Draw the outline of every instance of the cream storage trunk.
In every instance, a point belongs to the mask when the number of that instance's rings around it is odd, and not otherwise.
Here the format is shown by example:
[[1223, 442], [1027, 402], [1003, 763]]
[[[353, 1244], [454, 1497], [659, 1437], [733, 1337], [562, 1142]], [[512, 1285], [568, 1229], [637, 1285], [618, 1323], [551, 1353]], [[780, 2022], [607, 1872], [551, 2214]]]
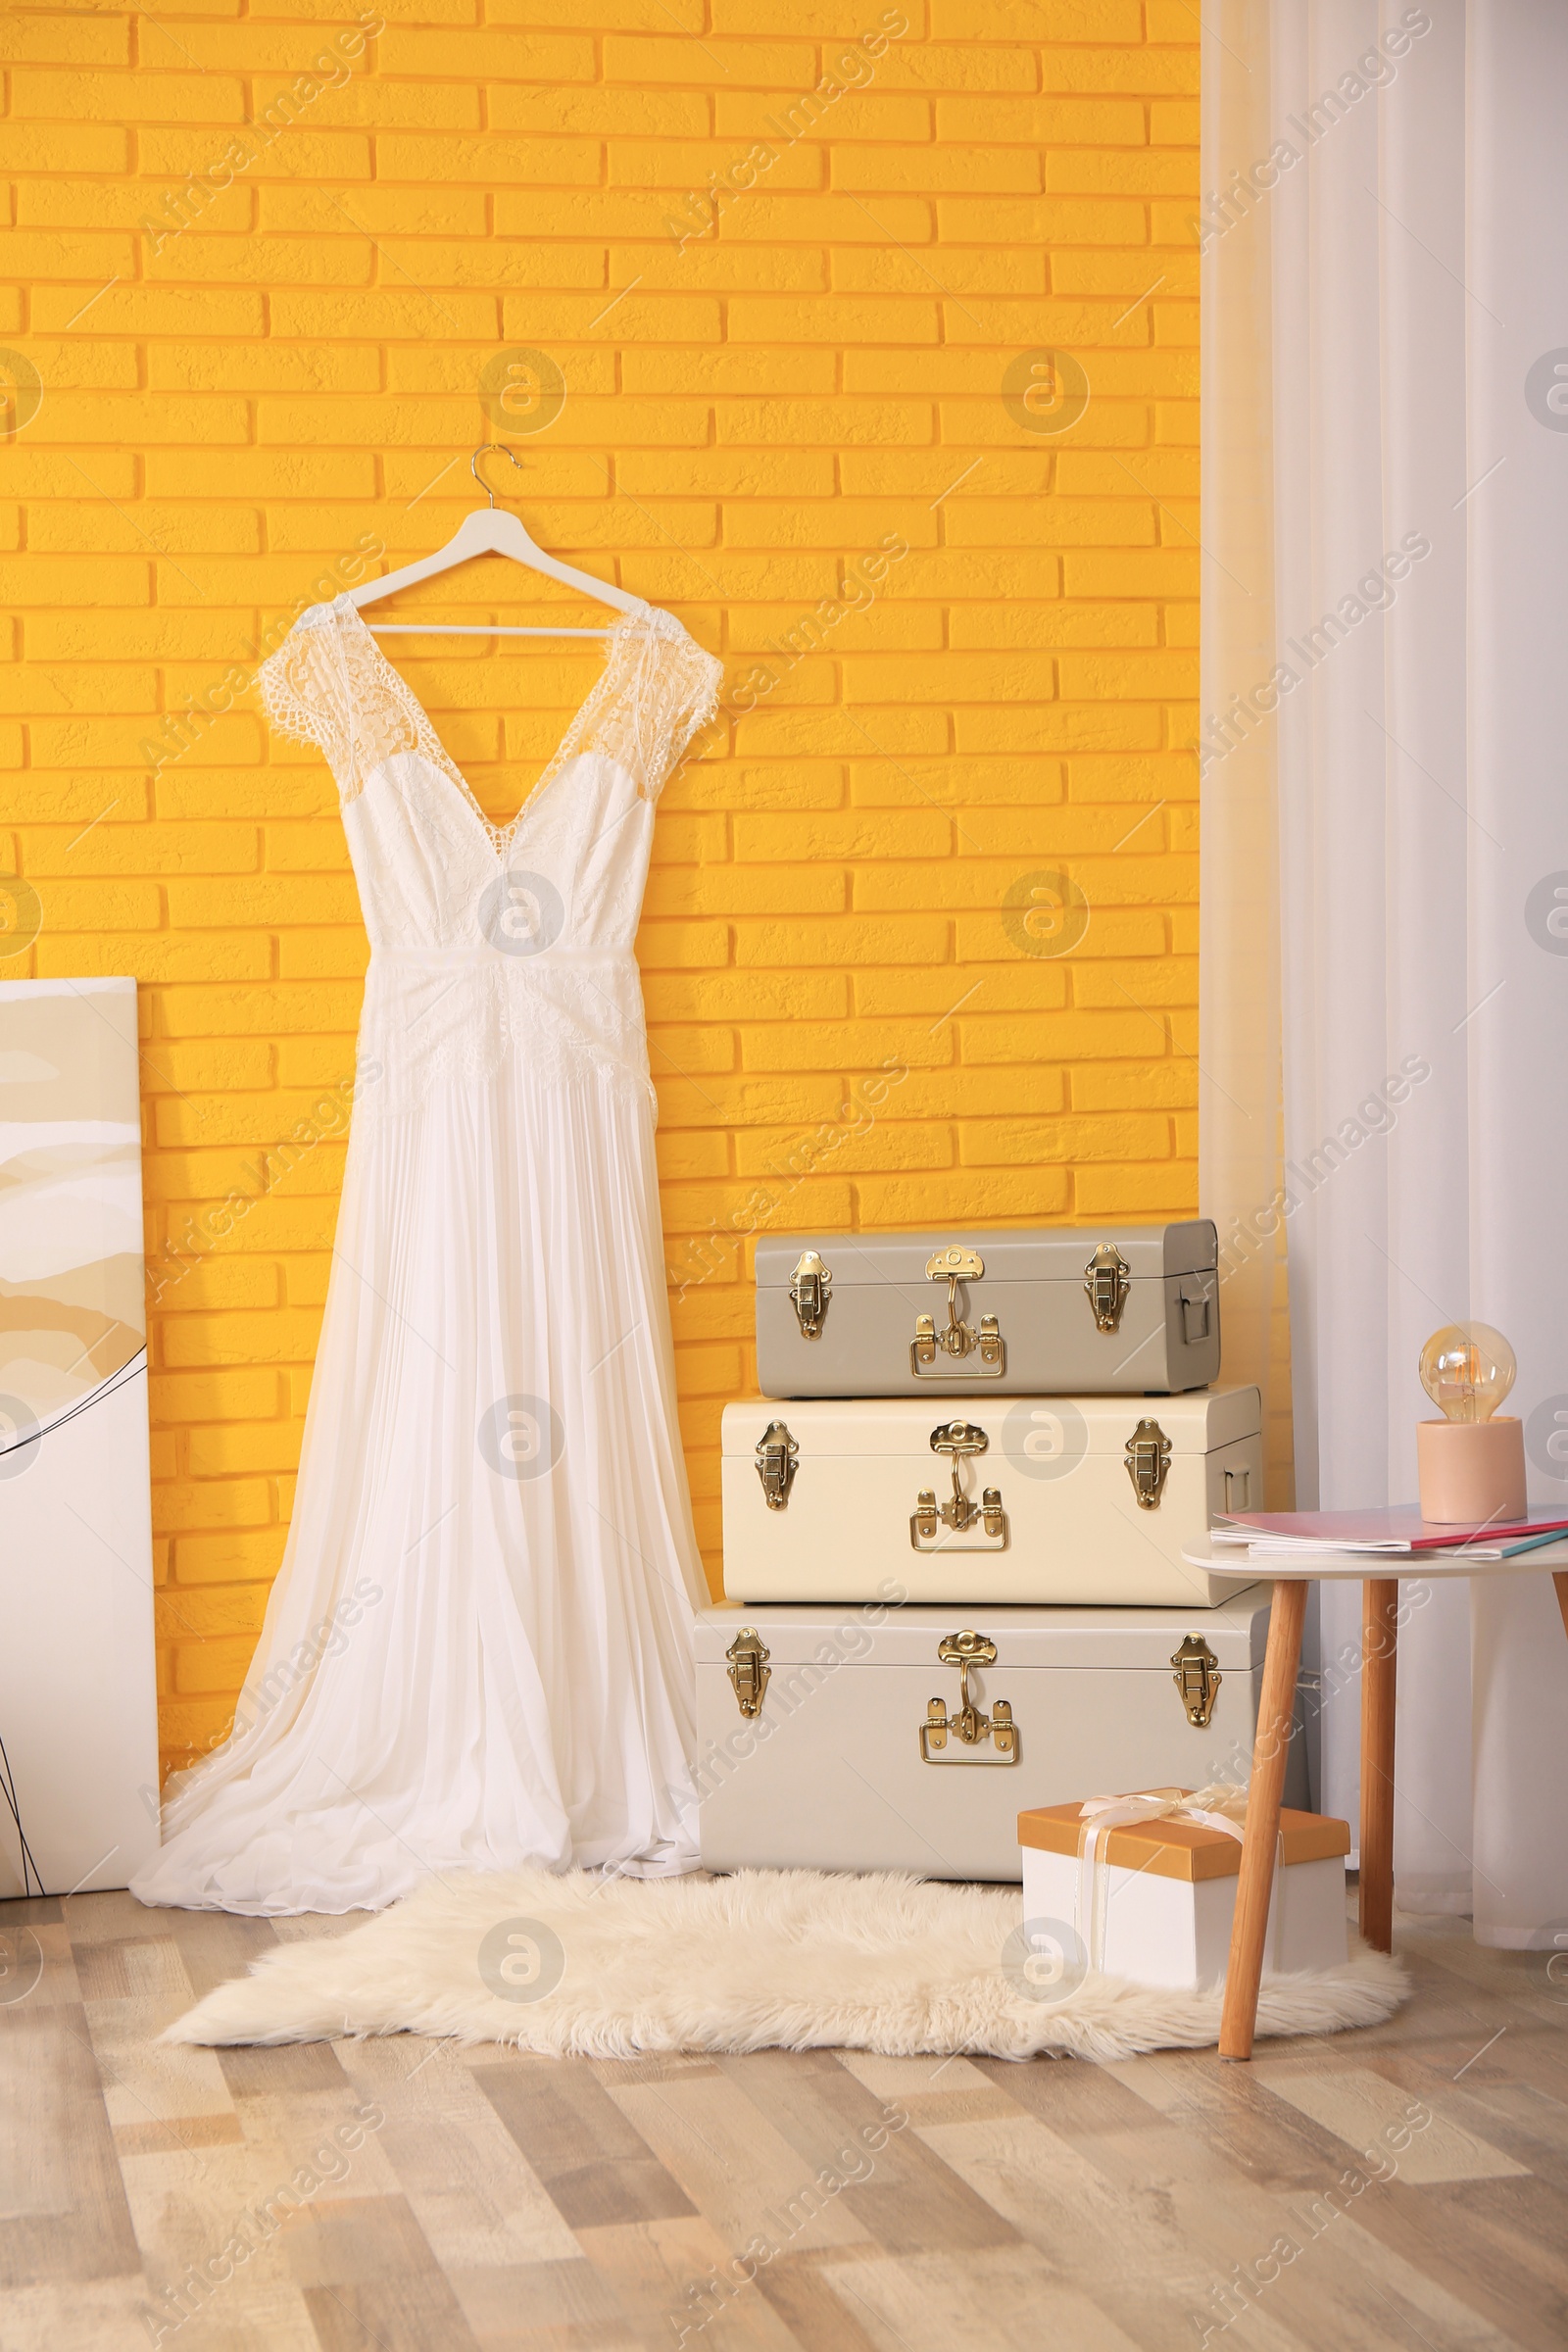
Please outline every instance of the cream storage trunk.
[[897, 1586], [912, 1602], [1213, 1607], [1256, 1574], [1217, 1575], [1190, 1566], [1181, 1554], [1203, 1540], [1216, 1514], [1251, 1507], [1261, 1494], [1260, 1399], [1256, 1389], [1240, 1387], [1173, 1397], [1037, 1397], [751, 1400], [728, 1405], [722, 1417], [722, 1504], [725, 1593], [739, 1601], [857, 1601]]
[[[697, 1766], [702, 1860], [707, 1868], [905, 1869], [939, 1879], [1020, 1880], [1019, 1812], [1094, 1793], [1245, 1780], [1250, 1764], [1271, 1588], [1252, 1585], [1221, 1612], [1196, 1622], [1187, 1610], [957, 1609], [871, 1602], [859, 1608], [709, 1606], [697, 1615]], [[1301, 1740], [1293, 1740], [1287, 1789], [1305, 1793]]]
[[758, 1386], [774, 1397], [1184, 1392], [1210, 1384], [1220, 1369], [1217, 1242], [1212, 1222], [1199, 1220], [1162, 1226], [953, 1231], [918, 1234], [807, 1234], [760, 1240], [755, 1256]]
[[[1078, 1804], [1025, 1810], [1019, 1817], [1025, 1914], [1023, 1939], [1043, 1960], [1042, 1989], [1059, 1982], [1063, 1996], [1086, 1968], [1157, 1988], [1211, 1988], [1225, 1979], [1242, 1845], [1225, 1832], [1177, 1820], [1152, 1820], [1109, 1829], [1087, 1863]], [[1342, 1966], [1347, 1959], [1346, 1860], [1351, 1846], [1348, 1823], [1298, 1810], [1283, 1810], [1264, 1956], [1265, 1970], [1280, 1975]]]

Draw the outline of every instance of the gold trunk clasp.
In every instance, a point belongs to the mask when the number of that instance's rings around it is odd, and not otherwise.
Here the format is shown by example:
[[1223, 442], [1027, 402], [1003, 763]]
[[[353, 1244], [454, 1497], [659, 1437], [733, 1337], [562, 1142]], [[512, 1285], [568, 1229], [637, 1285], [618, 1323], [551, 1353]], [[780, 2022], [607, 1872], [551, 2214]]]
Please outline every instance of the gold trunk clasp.
[[985, 1487], [978, 1504], [963, 1492], [960, 1461], [989, 1449], [987, 1432], [959, 1418], [933, 1429], [929, 1443], [932, 1450], [950, 1457], [952, 1472], [952, 1494], [939, 1505], [935, 1490], [920, 1490], [910, 1521], [910, 1545], [919, 1551], [936, 1544], [941, 1526], [962, 1536], [979, 1522], [983, 1534], [979, 1542], [944, 1545], [943, 1549], [965, 1550], [1008, 1547], [1008, 1526], [999, 1488]]
[[924, 1268], [928, 1280], [948, 1282], [947, 1325], [939, 1332], [934, 1315], [917, 1315], [915, 1337], [910, 1346], [911, 1370], [919, 1377], [937, 1369], [939, 1353], [959, 1362], [977, 1352], [978, 1364], [969, 1377], [999, 1377], [1005, 1367], [1005, 1349], [996, 1314], [982, 1314], [978, 1332], [958, 1315], [956, 1294], [959, 1280], [977, 1280], [984, 1276], [984, 1261], [978, 1250], [953, 1243], [932, 1254]]
[[802, 1253], [792, 1273], [789, 1290], [801, 1332], [806, 1339], [813, 1340], [820, 1335], [832, 1290], [832, 1274], [818, 1253], [808, 1250]]
[[1218, 1669], [1217, 1655], [1201, 1637], [1189, 1635], [1171, 1658], [1173, 1679], [1180, 1693], [1190, 1724], [1197, 1728], [1205, 1728], [1210, 1724], [1218, 1690], [1223, 1679]]
[[740, 1713], [745, 1718], [754, 1719], [760, 1715], [770, 1673], [768, 1662], [771, 1653], [755, 1628], [744, 1628], [726, 1651], [726, 1671], [734, 1689]]
[[1152, 1510], [1158, 1507], [1168, 1470], [1171, 1453], [1170, 1442], [1154, 1419], [1146, 1417], [1139, 1421], [1125, 1447], [1126, 1465], [1140, 1507]]
[[1100, 1245], [1086, 1265], [1084, 1289], [1092, 1306], [1097, 1327], [1102, 1333], [1112, 1334], [1117, 1330], [1129, 1289], [1130, 1268], [1116, 1246], [1109, 1242]]
[[783, 1421], [775, 1419], [771, 1422], [755, 1449], [756, 1464], [769, 1510], [782, 1510], [787, 1507], [790, 1489], [798, 1466], [799, 1446]]
[[928, 1763], [960, 1761], [959, 1751], [949, 1748], [950, 1737], [957, 1740], [963, 1749], [977, 1749], [989, 1740], [996, 1753], [974, 1759], [987, 1764], [1015, 1764], [1018, 1759], [1018, 1736], [1009, 1702], [998, 1699], [987, 1714], [977, 1707], [971, 1695], [968, 1679], [970, 1667], [995, 1664], [997, 1645], [987, 1637], [967, 1629], [943, 1639], [937, 1651], [941, 1663], [957, 1666], [960, 1674], [959, 1708], [952, 1716], [940, 1696], [929, 1700], [926, 1720], [919, 1729], [921, 1758]]

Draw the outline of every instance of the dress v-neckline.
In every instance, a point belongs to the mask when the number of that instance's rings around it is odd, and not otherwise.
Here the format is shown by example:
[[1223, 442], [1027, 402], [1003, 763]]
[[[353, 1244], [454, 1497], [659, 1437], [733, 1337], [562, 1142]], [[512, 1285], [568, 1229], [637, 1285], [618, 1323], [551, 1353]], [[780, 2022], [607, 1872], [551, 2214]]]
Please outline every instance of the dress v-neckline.
[[439, 757], [438, 770], [484, 833], [502, 865], [525, 818], [569, 765], [584, 716], [606, 687], [619, 635], [645, 623], [655, 609], [646, 603], [617, 619], [607, 632], [602, 668], [572, 713], [565, 730], [509, 823], [499, 826], [489, 818], [467, 779], [439, 737], [427, 710], [413, 687], [382, 651], [351, 599], [345, 595], [338, 603], [339, 624], [347, 616], [362, 635], [376, 666], [415, 720], [416, 733], [426, 735]]

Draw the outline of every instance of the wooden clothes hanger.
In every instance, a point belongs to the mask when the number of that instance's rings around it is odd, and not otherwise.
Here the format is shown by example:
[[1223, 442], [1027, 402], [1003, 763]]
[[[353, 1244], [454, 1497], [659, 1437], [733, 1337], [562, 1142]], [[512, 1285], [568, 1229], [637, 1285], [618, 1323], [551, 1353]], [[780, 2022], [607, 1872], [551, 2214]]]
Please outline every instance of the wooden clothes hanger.
[[[470, 473], [489, 498], [489, 507], [468, 513], [444, 548], [350, 591], [349, 600], [358, 611], [406, 587], [440, 574], [483, 554], [501, 554], [560, 583], [629, 614], [645, 610], [645, 601], [552, 557], [538, 547], [514, 514], [496, 508], [495, 495], [479, 472], [479, 460], [493, 449], [505, 454], [520, 473], [523, 469], [514, 453], [503, 444], [482, 443], [470, 457]], [[606, 638], [610, 630], [553, 625], [500, 627], [490, 624], [367, 624], [377, 634], [426, 634], [523, 637]]]

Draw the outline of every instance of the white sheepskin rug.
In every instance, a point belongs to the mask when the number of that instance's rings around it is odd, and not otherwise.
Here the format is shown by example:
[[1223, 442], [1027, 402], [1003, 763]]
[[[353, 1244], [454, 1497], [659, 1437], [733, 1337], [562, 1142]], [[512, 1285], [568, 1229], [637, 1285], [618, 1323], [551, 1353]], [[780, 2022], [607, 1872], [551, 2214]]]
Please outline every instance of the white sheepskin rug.
[[[640, 1881], [532, 1870], [433, 1881], [356, 1930], [284, 1943], [206, 1997], [163, 2037], [197, 2044], [281, 2043], [403, 2032], [511, 2044], [533, 2053], [612, 2058], [683, 2050], [843, 2047], [893, 2055], [980, 2054], [1020, 2061], [1046, 2051], [1108, 2062], [1157, 2048], [1214, 2044], [1222, 1995], [1153, 1990], [1098, 1975], [1054, 1976], [1025, 1936], [1021, 1888], [922, 1882], [906, 1876], [747, 1871], [721, 1878]], [[1257, 2028], [1260, 2036], [1320, 2034], [1382, 2022], [1407, 1997], [1408, 1982], [1396, 1960], [1361, 1946], [1341, 1968], [1263, 1981]]]

